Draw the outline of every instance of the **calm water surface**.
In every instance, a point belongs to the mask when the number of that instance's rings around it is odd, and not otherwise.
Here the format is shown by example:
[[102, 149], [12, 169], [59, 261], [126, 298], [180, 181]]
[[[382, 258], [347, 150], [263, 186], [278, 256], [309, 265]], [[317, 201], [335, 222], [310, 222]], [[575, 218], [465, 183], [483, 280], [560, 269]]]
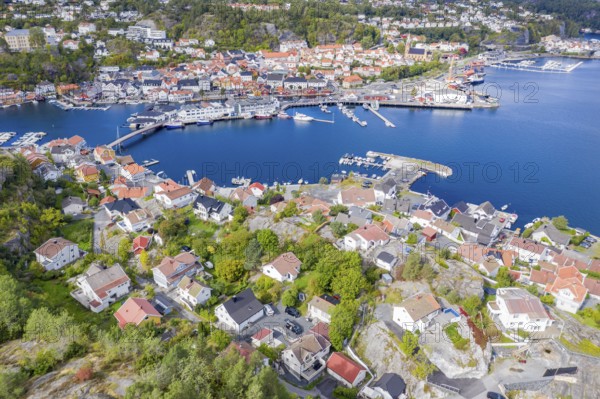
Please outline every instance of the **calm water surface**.
[[[454, 176], [445, 180], [430, 176], [416, 183], [413, 189], [424, 192], [428, 190], [452, 203], [461, 200], [475, 203], [490, 199], [495, 206], [510, 204], [509, 209], [519, 214], [521, 225], [540, 215], [566, 215], [573, 225], [600, 232], [600, 131], [599, 118], [600, 61], [587, 61], [570, 74], [537, 73], [487, 69], [486, 85], [478, 87], [494, 95], [501, 90], [501, 107], [496, 110], [457, 111], [393, 109], [385, 108], [380, 111], [397, 125], [396, 129], [386, 128], [383, 122], [361, 108], [355, 111], [358, 117], [368, 122], [367, 128], [360, 127], [333, 108], [335, 123], [299, 123], [289, 120], [221, 122], [211, 126], [188, 126], [185, 130], [163, 131], [127, 144], [123, 151], [132, 155], [139, 161], [154, 158], [161, 162], [152, 169], [164, 172], [176, 180], [182, 179], [187, 169], [195, 169], [199, 175], [205, 174], [222, 184], [229, 184], [232, 177], [243, 175], [265, 182], [306, 180], [313, 182], [339, 169], [338, 158], [347, 152], [361, 155], [370, 150], [406, 155], [448, 164], [454, 169]], [[117, 126], [122, 125], [131, 113], [142, 110], [143, 106], [114, 106], [108, 111], [62, 111], [49, 103], [0, 110], [0, 131], [46, 131], [49, 139], [79, 134], [92, 145], [109, 143], [117, 136]], [[297, 110], [322, 119], [331, 119], [333, 114], [324, 114], [317, 108]], [[128, 130], [121, 127], [121, 135]]]

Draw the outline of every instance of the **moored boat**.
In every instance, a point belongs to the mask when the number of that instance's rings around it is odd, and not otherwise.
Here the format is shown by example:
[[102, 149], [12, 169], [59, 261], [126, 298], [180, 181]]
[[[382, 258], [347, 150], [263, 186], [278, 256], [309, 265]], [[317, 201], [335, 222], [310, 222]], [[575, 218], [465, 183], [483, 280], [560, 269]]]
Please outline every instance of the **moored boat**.
[[294, 118], [295, 121], [305, 122], [309, 122], [314, 120], [314, 118], [307, 115], [296, 112], [293, 118]]
[[258, 120], [265, 120], [272, 119], [273, 115], [264, 113], [260, 113], [255, 115], [254, 118]]
[[283, 119], [290, 119], [293, 117], [288, 114], [282, 111], [283, 112], [278, 113], [277, 116], [278, 118]]
[[208, 119], [201, 119], [196, 122], [196, 125], [200, 126], [211, 125], [213, 124], [213, 121]]
[[164, 125], [167, 130], [182, 129], [186, 126], [185, 125], [182, 121], [171, 121], [173, 122], [168, 122]]

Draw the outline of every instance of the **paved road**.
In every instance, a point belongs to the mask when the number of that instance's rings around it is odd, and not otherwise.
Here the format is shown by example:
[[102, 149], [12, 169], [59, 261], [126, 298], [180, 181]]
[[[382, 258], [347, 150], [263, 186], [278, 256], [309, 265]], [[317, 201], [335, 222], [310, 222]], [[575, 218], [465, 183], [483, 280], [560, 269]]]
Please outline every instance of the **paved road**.
[[100, 245], [100, 240], [101, 234], [106, 227], [106, 226], [112, 222], [103, 208], [94, 214], [93, 239], [93, 253], [99, 253], [103, 252]]
[[316, 397], [320, 396], [320, 394], [318, 390], [314, 389], [314, 388], [310, 390], [306, 390], [299, 388], [296, 387], [290, 384], [281, 378], [280, 379], [281, 383], [282, 382], [289, 392], [298, 395], [298, 397], [302, 399], [308, 396], [309, 395], [313, 395], [311, 396]]

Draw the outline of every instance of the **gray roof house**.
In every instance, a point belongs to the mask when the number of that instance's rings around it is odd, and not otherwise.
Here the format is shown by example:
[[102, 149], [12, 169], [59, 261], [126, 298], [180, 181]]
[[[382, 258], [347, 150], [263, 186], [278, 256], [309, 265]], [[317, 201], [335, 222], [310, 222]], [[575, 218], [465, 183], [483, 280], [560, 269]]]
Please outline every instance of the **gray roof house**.
[[551, 242], [551, 245], [556, 246], [562, 249], [569, 244], [571, 237], [570, 235], [563, 233], [559, 230], [552, 224], [545, 224], [537, 228], [532, 234], [532, 238], [537, 241], [542, 241], [543, 238], [545, 238]]
[[381, 394], [383, 398], [388, 399], [397, 399], [401, 397], [404, 393], [406, 389], [406, 384], [404, 380], [398, 374], [392, 373], [385, 373], [373, 386], [373, 390]]
[[237, 333], [241, 332], [245, 329], [264, 316], [264, 305], [258, 301], [250, 287], [234, 296], [227, 301], [220, 305], [215, 310], [215, 314], [219, 321], [221, 328]]
[[74, 215], [81, 214], [84, 210], [87, 204], [81, 198], [77, 197], [73, 197], [69, 196], [62, 200], [62, 209], [64, 214], [69, 215]]

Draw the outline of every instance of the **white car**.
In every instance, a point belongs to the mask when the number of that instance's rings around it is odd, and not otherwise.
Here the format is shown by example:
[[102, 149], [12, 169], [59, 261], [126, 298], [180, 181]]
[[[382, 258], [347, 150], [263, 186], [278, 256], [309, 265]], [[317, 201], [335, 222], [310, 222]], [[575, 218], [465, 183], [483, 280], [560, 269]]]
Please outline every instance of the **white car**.
[[265, 304], [264, 307], [265, 311], [268, 316], [273, 316], [275, 313], [273, 308], [269, 304]]

